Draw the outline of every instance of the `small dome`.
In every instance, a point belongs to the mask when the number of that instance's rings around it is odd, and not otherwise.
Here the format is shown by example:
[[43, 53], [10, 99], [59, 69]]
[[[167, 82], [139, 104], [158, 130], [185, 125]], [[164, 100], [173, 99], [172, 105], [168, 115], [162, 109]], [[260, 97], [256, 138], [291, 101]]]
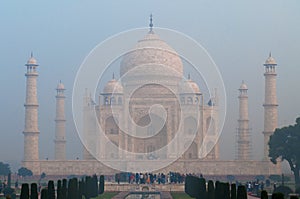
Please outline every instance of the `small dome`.
[[247, 90], [248, 89], [246, 84], [243, 82], [242, 83], [239, 89], [240, 90]]
[[201, 94], [199, 87], [197, 84], [197, 83], [190, 79], [189, 79], [185, 81], [184, 80], [182, 87], [181, 85], [180, 93], [188, 93]]
[[266, 60], [264, 65], [277, 65], [276, 61], [275, 60], [271, 55], [271, 52], [269, 56], [267, 59], [268, 60]]
[[33, 56], [33, 55], [31, 52], [31, 56], [27, 62], [26, 66], [27, 65], [33, 65], [38, 66], [37, 61]]
[[108, 82], [107, 83], [104, 88], [103, 91], [105, 93], [123, 93], [123, 87], [120, 82], [113, 78], [113, 79]]
[[57, 86], [57, 90], [65, 90], [65, 89], [64, 85], [60, 82]]

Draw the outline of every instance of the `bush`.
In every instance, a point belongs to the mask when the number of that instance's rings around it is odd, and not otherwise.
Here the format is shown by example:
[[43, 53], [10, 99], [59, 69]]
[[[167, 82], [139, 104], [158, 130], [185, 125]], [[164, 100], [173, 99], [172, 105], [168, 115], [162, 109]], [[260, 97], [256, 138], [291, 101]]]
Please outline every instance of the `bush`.
[[67, 198], [70, 199], [78, 199], [78, 182], [77, 178], [74, 178], [69, 180], [68, 189]]
[[33, 175], [32, 171], [24, 167], [20, 167], [22, 168], [18, 169], [18, 175], [24, 177], [28, 176], [32, 176]]
[[231, 199], [236, 199], [237, 197], [236, 188], [236, 184], [231, 184], [231, 191], [230, 189], [231, 193]]
[[211, 199], [215, 199], [215, 193], [214, 184], [212, 180], [209, 180], [208, 183], [208, 197], [206, 198]]
[[31, 186], [31, 192], [30, 199], [38, 199], [38, 198], [37, 184], [36, 183], [32, 183]]
[[189, 195], [190, 197], [195, 198], [200, 195], [200, 190], [199, 188], [201, 187], [201, 183], [200, 178], [199, 178], [195, 176], [187, 176], [185, 180], [185, 193]]
[[99, 190], [99, 194], [103, 194], [104, 192], [104, 185], [105, 187], [104, 177], [102, 174], [100, 177], [99, 187], [98, 192]]
[[273, 192], [274, 193], [281, 193], [286, 197], [288, 197], [289, 194], [294, 192], [291, 190], [292, 189], [286, 186], [280, 186], [276, 188]]
[[300, 186], [297, 186], [295, 192], [296, 193], [300, 194]]
[[11, 197], [12, 195], [13, 194], [15, 190], [14, 189], [10, 187], [6, 187], [3, 191], [4, 196], [10, 195]]
[[261, 191], [261, 197], [259, 198], [264, 199], [268, 199], [268, 194], [266, 190], [262, 190], [264, 191]]
[[284, 199], [284, 195], [285, 194], [281, 193], [277, 192], [279, 193], [273, 193], [272, 195], [272, 199]]
[[247, 199], [247, 195], [246, 188], [245, 186], [240, 185], [238, 186], [237, 195], [237, 199]]
[[54, 181], [50, 180], [48, 183], [48, 199], [55, 199], [55, 192]]
[[65, 179], [63, 179], [62, 184], [62, 191], [61, 189], [62, 195], [62, 199], [67, 199], [67, 180]]
[[62, 196], [62, 184], [61, 180], [58, 180], [57, 183], [57, 199], [63, 199]]
[[25, 184], [22, 184], [21, 190], [20, 199], [29, 199], [29, 185], [27, 183], [23, 183]]
[[41, 195], [41, 199], [47, 199], [48, 197], [48, 191], [45, 187], [43, 190], [42, 188]]

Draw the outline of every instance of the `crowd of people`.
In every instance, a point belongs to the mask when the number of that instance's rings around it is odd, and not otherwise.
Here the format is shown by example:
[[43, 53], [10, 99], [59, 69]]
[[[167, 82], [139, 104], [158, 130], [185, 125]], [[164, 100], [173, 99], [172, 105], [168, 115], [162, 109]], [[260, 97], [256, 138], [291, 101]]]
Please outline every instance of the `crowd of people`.
[[115, 180], [119, 185], [120, 183], [121, 182], [127, 182], [131, 184], [155, 184], [153, 183], [160, 184], [180, 183], [183, 183], [186, 175], [175, 172], [170, 172], [166, 174], [164, 173], [134, 173], [119, 173], [115, 175]]

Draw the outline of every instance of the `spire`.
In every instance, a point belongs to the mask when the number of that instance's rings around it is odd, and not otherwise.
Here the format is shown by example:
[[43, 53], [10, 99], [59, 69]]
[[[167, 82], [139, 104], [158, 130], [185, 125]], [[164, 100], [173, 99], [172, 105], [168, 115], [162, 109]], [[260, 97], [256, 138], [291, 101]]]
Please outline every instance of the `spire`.
[[152, 32], [153, 28], [153, 16], [154, 15], [150, 14], [150, 25], [149, 23], [150, 32]]
[[189, 72], [188, 74], [188, 80], [190, 80], [191, 79], [190, 74]]
[[112, 78], [113, 79], [115, 79], [115, 76], [113, 71]]
[[272, 57], [272, 54], [270, 50], [269, 55], [269, 57]]
[[33, 58], [33, 51], [31, 51], [31, 58]]

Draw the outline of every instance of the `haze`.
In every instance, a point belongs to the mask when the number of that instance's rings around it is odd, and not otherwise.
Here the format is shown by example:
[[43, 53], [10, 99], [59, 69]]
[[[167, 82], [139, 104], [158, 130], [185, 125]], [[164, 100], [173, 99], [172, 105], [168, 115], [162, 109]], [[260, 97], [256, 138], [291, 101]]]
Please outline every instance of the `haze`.
[[60, 79], [65, 85], [66, 89], [67, 137], [67, 155], [69, 159], [81, 158], [82, 148], [73, 123], [71, 105], [71, 98], [74, 79], [78, 69], [85, 57], [96, 45], [110, 36], [129, 29], [148, 26], [150, 12], [154, 17], [154, 26], [173, 29], [189, 35], [206, 48], [220, 69], [224, 81], [227, 94], [227, 117], [220, 141], [221, 145], [221, 159], [235, 159], [235, 142], [238, 114], [238, 89], [243, 79], [249, 87], [249, 112], [251, 131], [253, 143], [253, 158], [258, 160], [262, 159], [263, 151], [263, 131], [264, 71], [263, 64], [271, 50], [278, 64], [277, 92], [279, 107], [279, 126], [293, 124], [300, 112], [299, 76], [300, 70], [298, 60], [300, 49], [300, 15], [299, 11], [300, 2], [296, 0], [240, 1], [231, 0], [222, 2], [212, 1], [161, 1], [157, 0], [147, 1], [98, 1], [94, 0], [86, 1], [11, 1], [0, 2], [0, 25], [1, 83], [0, 113], [1, 130], [0, 161], [8, 162], [18, 168], [23, 156], [23, 140], [25, 88], [25, 64], [32, 50], [39, 64], [38, 70], [39, 74], [38, 83], [40, 143], [40, 159], [53, 159], [54, 149], [55, 88]]

